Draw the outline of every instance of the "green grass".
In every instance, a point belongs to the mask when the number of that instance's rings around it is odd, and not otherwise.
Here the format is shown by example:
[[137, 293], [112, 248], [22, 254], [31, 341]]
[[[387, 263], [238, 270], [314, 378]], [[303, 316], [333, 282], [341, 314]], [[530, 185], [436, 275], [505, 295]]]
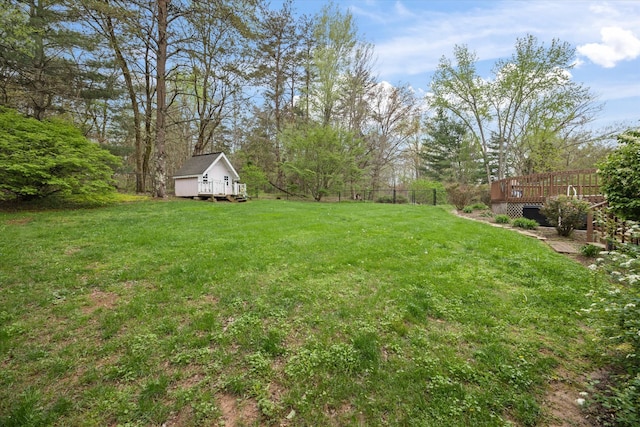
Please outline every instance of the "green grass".
[[238, 204], [185, 201], [157, 202], [150, 201], [90, 210], [0, 213], [0, 425], [210, 425], [237, 417], [246, 425], [460, 425], [540, 425], [550, 420], [541, 403], [547, 386], [558, 369], [578, 375], [588, 364], [590, 334], [577, 312], [590, 303], [585, 295], [593, 284], [587, 270], [537, 241], [514, 232], [459, 218], [439, 207], [350, 203], [336, 204], [260, 201]]

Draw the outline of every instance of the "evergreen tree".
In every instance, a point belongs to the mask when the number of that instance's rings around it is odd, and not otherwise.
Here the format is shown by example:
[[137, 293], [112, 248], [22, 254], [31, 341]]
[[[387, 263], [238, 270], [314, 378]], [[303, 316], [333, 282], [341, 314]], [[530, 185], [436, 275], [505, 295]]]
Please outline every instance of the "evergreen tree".
[[114, 81], [103, 74], [103, 62], [96, 62], [91, 54], [98, 49], [98, 39], [81, 32], [78, 16], [64, 0], [26, 0], [18, 2], [3, 1], [0, 10], [0, 83], [3, 104], [15, 108], [40, 120], [48, 116], [69, 110], [80, 101], [110, 97], [110, 84]]
[[435, 116], [426, 119], [424, 124], [426, 136], [423, 142], [421, 155], [423, 162], [424, 175], [437, 181], [454, 182], [462, 184], [474, 182], [482, 175], [482, 165], [476, 158], [478, 151], [474, 148], [465, 125], [448, 117], [442, 108], [438, 108]]

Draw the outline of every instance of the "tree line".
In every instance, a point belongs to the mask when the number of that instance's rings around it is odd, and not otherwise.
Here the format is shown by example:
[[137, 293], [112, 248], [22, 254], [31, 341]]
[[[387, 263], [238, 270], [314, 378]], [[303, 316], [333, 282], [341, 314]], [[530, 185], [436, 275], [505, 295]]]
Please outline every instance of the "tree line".
[[135, 190], [165, 197], [167, 180], [188, 156], [225, 150], [250, 186], [267, 185], [290, 193], [311, 195], [316, 200], [333, 191], [357, 193], [361, 188], [384, 188], [420, 178], [462, 184], [488, 182], [505, 176], [593, 166], [609, 149], [587, 126], [602, 108], [590, 90], [570, 79], [576, 52], [570, 45], [554, 39], [548, 46], [531, 35], [517, 40], [513, 56], [496, 62], [490, 77], [482, 77], [477, 70], [478, 57], [465, 46], [456, 46], [451, 59], [443, 56], [433, 77], [430, 96], [420, 98], [411, 86], [380, 81], [375, 74], [374, 46], [362, 37], [353, 16], [330, 2], [313, 16], [296, 14], [294, 0], [286, 0], [275, 10], [265, 0], [212, 0], [204, 2], [180, 0], [3, 0], [0, 12], [0, 104], [41, 120], [59, 116], [73, 122], [88, 137], [124, 159], [123, 171], [136, 174]]

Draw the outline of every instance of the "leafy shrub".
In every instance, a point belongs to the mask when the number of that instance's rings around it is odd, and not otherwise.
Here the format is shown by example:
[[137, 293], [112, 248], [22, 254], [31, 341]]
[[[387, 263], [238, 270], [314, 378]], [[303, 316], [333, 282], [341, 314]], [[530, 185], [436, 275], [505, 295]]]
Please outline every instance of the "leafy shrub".
[[462, 210], [465, 213], [471, 213], [478, 210], [482, 211], [483, 210], [488, 210], [489, 208], [487, 205], [481, 202], [478, 202], [464, 207]]
[[486, 210], [490, 208], [486, 205], [486, 204], [482, 202], [478, 202], [471, 205], [471, 208], [474, 210]]
[[446, 188], [449, 203], [451, 203], [459, 210], [463, 210], [465, 206], [484, 200], [483, 196], [484, 192], [483, 187], [477, 186], [462, 185], [454, 184]]
[[511, 221], [509, 216], [504, 214], [500, 214], [495, 216], [495, 222], [501, 224], [509, 224], [510, 222]]
[[530, 230], [535, 229], [540, 225], [534, 220], [521, 217], [522, 218], [517, 218], [513, 220], [512, 225], [519, 228], [526, 229]]
[[599, 247], [595, 245], [590, 244], [586, 244], [580, 248], [580, 252], [583, 256], [587, 257], [592, 258], [596, 257], [600, 253], [602, 249]]
[[640, 355], [640, 248], [635, 244], [620, 244], [618, 250], [604, 253], [591, 268], [605, 274], [610, 284], [604, 291], [591, 291], [593, 303], [587, 311], [599, 317], [603, 325], [600, 330], [605, 345], [611, 345], [607, 352], [611, 363], [616, 367], [612, 382], [602, 399], [605, 407], [613, 409], [615, 413], [616, 425], [627, 426], [640, 425]]
[[588, 202], [565, 196], [560, 196], [548, 199], [544, 206], [540, 210], [550, 224], [555, 227], [559, 235], [564, 236], [570, 236], [574, 230], [584, 224], [585, 218], [589, 208]]
[[619, 148], [609, 155], [605, 161], [599, 165], [599, 175], [603, 178], [602, 191], [606, 194], [608, 203], [615, 214], [624, 219], [635, 220], [640, 220], [640, 199], [638, 195], [640, 191], [640, 156], [640, 129], [626, 131], [618, 136]]
[[86, 139], [81, 132], [70, 124], [62, 121], [41, 121], [23, 116], [12, 110], [0, 107], [0, 198], [4, 192], [5, 198], [25, 200], [39, 199], [55, 194], [61, 196], [81, 196], [86, 198], [115, 192], [115, 183], [112, 178], [115, 168], [121, 163], [119, 158]]

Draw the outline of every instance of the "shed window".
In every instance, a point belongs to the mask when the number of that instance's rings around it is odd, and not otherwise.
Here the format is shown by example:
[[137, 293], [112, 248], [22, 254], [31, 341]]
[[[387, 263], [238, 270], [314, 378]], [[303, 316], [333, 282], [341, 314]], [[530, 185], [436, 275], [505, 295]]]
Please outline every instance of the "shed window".
[[203, 182], [206, 183], [208, 182], [208, 174], [204, 174], [203, 177]]

